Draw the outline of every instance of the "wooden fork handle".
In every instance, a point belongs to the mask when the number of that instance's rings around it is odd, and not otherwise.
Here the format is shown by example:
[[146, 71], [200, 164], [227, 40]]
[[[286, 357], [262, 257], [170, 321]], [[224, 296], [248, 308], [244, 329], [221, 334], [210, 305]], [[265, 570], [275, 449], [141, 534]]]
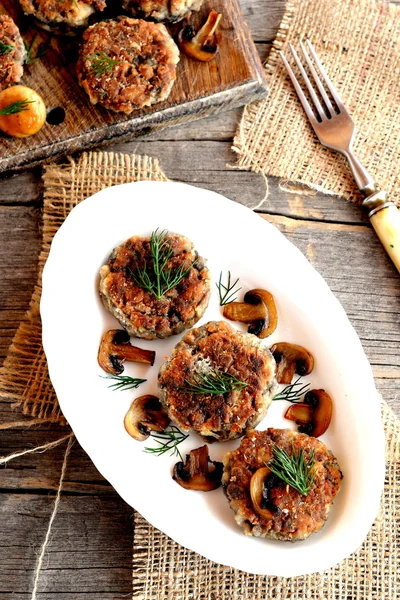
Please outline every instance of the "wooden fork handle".
[[389, 205], [375, 212], [370, 218], [371, 223], [380, 240], [391, 259], [399, 272], [400, 274], [400, 212], [393, 203], [389, 203]]
[[383, 191], [375, 191], [368, 195], [363, 202], [363, 206], [369, 210], [369, 216], [371, 223], [381, 242], [400, 274], [400, 212], [392, 202], [387, 200], [387, 193]]

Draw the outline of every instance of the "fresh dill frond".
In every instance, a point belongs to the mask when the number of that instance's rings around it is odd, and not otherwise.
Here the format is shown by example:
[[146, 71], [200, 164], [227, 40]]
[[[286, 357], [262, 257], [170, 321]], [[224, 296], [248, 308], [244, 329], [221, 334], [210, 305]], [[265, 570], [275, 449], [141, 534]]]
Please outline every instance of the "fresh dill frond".
[[159, 446], [155, 448], [145, 447], [144, 451], [153, 455], [160, 456], [170, 451], [170, 456], [178, 456], [182, 461], [183, 459], [178, 446], [189, 437], [189, 434], [184, 434], [176, 425], [170, 425], [164, 432], [157, 432], [153, 431], [149, 434]]
[[108, 56], [103, 52], [97, 52], [93, 54], [85, 56], [85, 59], [90, 61], [91, 65], [91, 69], [90, 73], [93, 73], [97, 75], [102, 75], [108, 72], [112, 71], [113, 67], [118, 64], [121, 64], [121, 61], [115, 60]]
[[185, 380], [185, 385], [180, 388], [184, 392], [197, 395], [204, 394], [221, 395], [245, 388], [248, 384], [239, 380], [234, 376], [228, 373], [213, 371], [206, 373], [196, 373], [191, 380]]
[[293, 403], [300, 402], [301, 398], [308, 392], [311, 386], [310, 383], [304, 384], [300, 381], [301, 377], [298, 377], [297, 380], [287, 386], [273, 397], [273, 401], [279, 401], [283, 400], [288, 401]]
[[283, 449], [274, 444], [273, 449], [273, 459], [265, 465], [273, 472], [273, 473], [283, 481], [295, 489], [303, 495], [307, 495], [314, 482], [314, 475], [313, 470], [315, 463], [315, 459], [314, 450], [311, 451], [309, 460], [307, 460], [303, 449], [296, 450], [292, 444], [292, 454], [290, 455]]
[[110, 375], [102, 378], [115, 381], [116, 382], [111, 384], [107, 387], [113, 389], [113, 391], [121, 391], [138, 388], [139, 385], [147, 381], [146, 379], [134, 378], [129, 376], [119, 375]]
[[231, 284], [231, 274], [228, 270], [228, 278], [227, 285], [222, 284], [222, 280], [223, 272], [221, 271], [218, 283], [215, 284], [218, 290], [220, 302], [220, 306], [223, 306], [232, 302], [236, 300], [237, 298], [236, 294], [241, 290], [241, 287], [237, 288], [236, 287], [239, 281], [238, 277], [235, 282]]
[[26, 52], [26, 57], [25, 62], [26, 66], [31, 64], [45, 55], [50, 44], [50, 38], [45, 42], [39, 44], [36, 50], [36, 53], [34, 53], [37, 34], [36, 34], [31, 41], [30, 46], [24, 39], [24, 44]]
[[0, 40], [0, 56], [3, 56], [8, 54], [12, 52], [15, 48], [15, 46], [10, 44], [4, 43], [4, 42]]
[[161, 299], [168, 291], [177, 286], [180, 282], [188, 273], [192, 267], [193, 262], [187, 267], [184, 262], [178, 268], [167, 267], [168, 263], [173, 256], [173, 251], [166, 238], [168, 232], [165, 230], [159, 231], [158, 227], [151, 235], [150, 242], [150, 254], [151, 264], [149, 265], [144, 261], [142, 268], [136, 263], [136, 270], [128, 269], [133, 279], [137, 285], [153, 294], [157, 299]]
[[35, 102], [34, 100], [30, 101], [26, 100], [20, 100], [11, 104], [0, 109], [0, 115], [8, 115], [15, 114], [29, 109], [28, 105]]

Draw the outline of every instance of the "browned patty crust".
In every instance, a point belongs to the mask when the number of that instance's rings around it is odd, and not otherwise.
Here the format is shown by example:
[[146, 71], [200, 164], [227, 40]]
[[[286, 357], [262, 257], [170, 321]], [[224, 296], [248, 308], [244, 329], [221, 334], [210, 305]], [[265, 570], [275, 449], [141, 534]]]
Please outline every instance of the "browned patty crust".
[[[244, 434], [246, 430], [257, 425], [265, 415], [272, 398], [272, 393], [275, 388], [275, 362], [270, 352], [255, 335], [239, 333], [225, 322], [210, 322], [205, 325], [187, 332], [175, 348], [170, 358], [161, 368], [159, 375], [159, 386], [161, 390], [161, 399], [170, 417], [174, 421], [185, 431], [193, 430], [209, 441], [215, 440], [224, 441], [237, 438]], [[182, 390], [196, 373], [206, 373], [210, 371], [229, 373], [242, 382], [247, 383], [247, 387], [223, 395], [195, 394]]]
[[77, 66], [79, 83], [88, 94], [92, 104], [100, 103], [108, 109], [129, 114], [134, 110], [163, 101], [168, 97], [176, 77], [176, 65], [179, 61], [179, 50], [164, 25], [126, 17], [101, 22], [88, 28], [83, 35], [83, 41]]
[[27, 14], [35, 16], [42, 24], [49, 25], [64, 24], [70, 27], [81, 27], [87, 25], [88, 17], [96, 11], [102, 11], [106, 6], [105, 0], [19, 0], [23, 10]]
[[169, 233], [164, 239], [174, 254], [167, 264], [167, 268], [178, 269], [182, 266], [189, 270], [177, 286], [168, 291], [158, 300], [156, 296], [138, 286], [131, 275], [146, 263], [151, 273], [150, 237], [134, 236], [115, 249], [105, 265], [101, 268], [100, 292], [104, 305], [118, 320], [130, 335], [145, 339], [166, 338], [193, 326], [202, 316], [208, 304], [210, 293], [210, 274], [203, 259], [197, 252], [189, 239], [179, 234]]
[[[239, 448], [224, 457], [224, 474], [222, 480], [224, 491], [235, 514], [235, 519], [246, 535], [290, 541], [303, 540], [321, 529], [326, 520], [333, 501], [340, 488], [342, 476], [338, 462], [330, 450], [318, 439], [286, 429], [274, 429], [270, 428], [265, 431], [248, 431]], [[309, 459], [311, 451], [315, 452], [314, 482], [306, 497], [284, 482], [269, 491], [269, 497], [276, 508], [271, 519], [260, 517], [253, 508], [250, 493], [250, 481], [253, 474], [260, 468], [264, 467], [273, 457], [272, 449], [275, 444], [291, 455], [294, 449], [303, 449], [307, 460]]]
[[123, 0], [123, 8], [131, 13], [131, 15], [140, 18], [150, 18], [159, 21], [166, 21], [175, 22], [179, 21], [190, 11], [195, 11], [199, 10], [204, 0]]
[[23, 65], [26, 54], [23, 41], [17, 27], [12, 18], [7, 15], [0, 15], [0, 41], [3, 45], [0, 51], [0, 91], [14, 84], [19, 82], [23, 74]]

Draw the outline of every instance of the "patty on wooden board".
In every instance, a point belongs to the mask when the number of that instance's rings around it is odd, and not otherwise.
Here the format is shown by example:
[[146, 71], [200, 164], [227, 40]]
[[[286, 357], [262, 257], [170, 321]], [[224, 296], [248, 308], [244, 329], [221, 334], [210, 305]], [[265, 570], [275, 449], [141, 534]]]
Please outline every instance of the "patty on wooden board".
[[1, 44], [0, 51], [0, 91], [10, 86], [19, 82], [23, 74], [23, 66], [26, 55], [24, 44], [18, 29], [12, 18], [7, 15], [0, 15], [0, 40]]
[[130, 114], [133, 110], [161, 102], [168, 97], [176, 77], [176, 66], [179, 61], [179, 50], [164, 25], [126, 17], [120, 17], [114, 20], [103, 21], [88, 28], [83, 35], [83, 41], [77, 66], [79, 83], [88, 94], [93, 105], [99, 103], [110, 110]]
[[[270, 429], [263, 431], [248, 431], [238, 448], [224, 457], [224, 471], [222, 482], [224, 491], [235, 514], [235, 519], [246, 535], [289, 541], [303, 540], [320, 530], [326, 521], [334, 499], [340, 488], [342, 476], [337, 460], [331, 451], [318, 439], [287, 429]], [[255, 510], [250, 493], [251, 478], [256, 471], [266, 466], [273, 457], [273, 446], [283, 449], [290, 455], [295, 451], [303, 450], [307, 461], [314, 450], [315, 465], [313, 469], [314, 480], [307, 496], [272, 475], [271, 486], [268, 490], [268, 506], [272, 514], [271, 518], [264, 518]]]
[[39, 25], [44, 29], [58, 33], [70, 33], [74, 28], [87, 26], [89, 17], [95, 12], [104, 10], [106, 6], [105, 0], [19, 0], [25, 14], [32, 15], [37, 19]]
[[[247, 429], [255, 427], [264, 417], [271, 402], [275, 388], [275, 362], [270, 352], [256, 336], [235, 330], [227, 322], [211, 322], [187, 332], [177, 345], [168, 361], [161, 367], [158, 381], [161, 392], [160, 399], [172, 420], [184, 431], [193, 430], [208, 441], [225, 441], [239, 437], [245, 433]], [[227, 373], [247, 386], [224, 394], [196, 394], [184, 389], [201, 375], [210, 373]]]
[[150, 18], [156, 21], [162, 21], [177, 22], [184, 18], [187, 13], [191, 11], [198, 11], [205, 0], [123, 0], [123, 8], [131, 13], [131, 15], [140, 18]]

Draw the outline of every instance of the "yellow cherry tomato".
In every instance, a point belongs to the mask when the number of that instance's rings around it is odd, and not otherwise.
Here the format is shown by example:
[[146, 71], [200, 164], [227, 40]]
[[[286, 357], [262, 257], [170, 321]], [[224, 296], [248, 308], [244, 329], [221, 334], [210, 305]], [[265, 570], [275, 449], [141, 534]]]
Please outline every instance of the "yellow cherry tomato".
[[[4, 89], [0, 94], [0, 129], [7, 134], [13, 137], [22, 138], [36, 134], [42, 127], [46, 120], [46, 108], [43, 100], [39, 94], [30, 88], [20, 85], [17, 85]], [[18, 111], [11, 114], [1, 114], [1, 112], [10, 111], [14, 110]]]

